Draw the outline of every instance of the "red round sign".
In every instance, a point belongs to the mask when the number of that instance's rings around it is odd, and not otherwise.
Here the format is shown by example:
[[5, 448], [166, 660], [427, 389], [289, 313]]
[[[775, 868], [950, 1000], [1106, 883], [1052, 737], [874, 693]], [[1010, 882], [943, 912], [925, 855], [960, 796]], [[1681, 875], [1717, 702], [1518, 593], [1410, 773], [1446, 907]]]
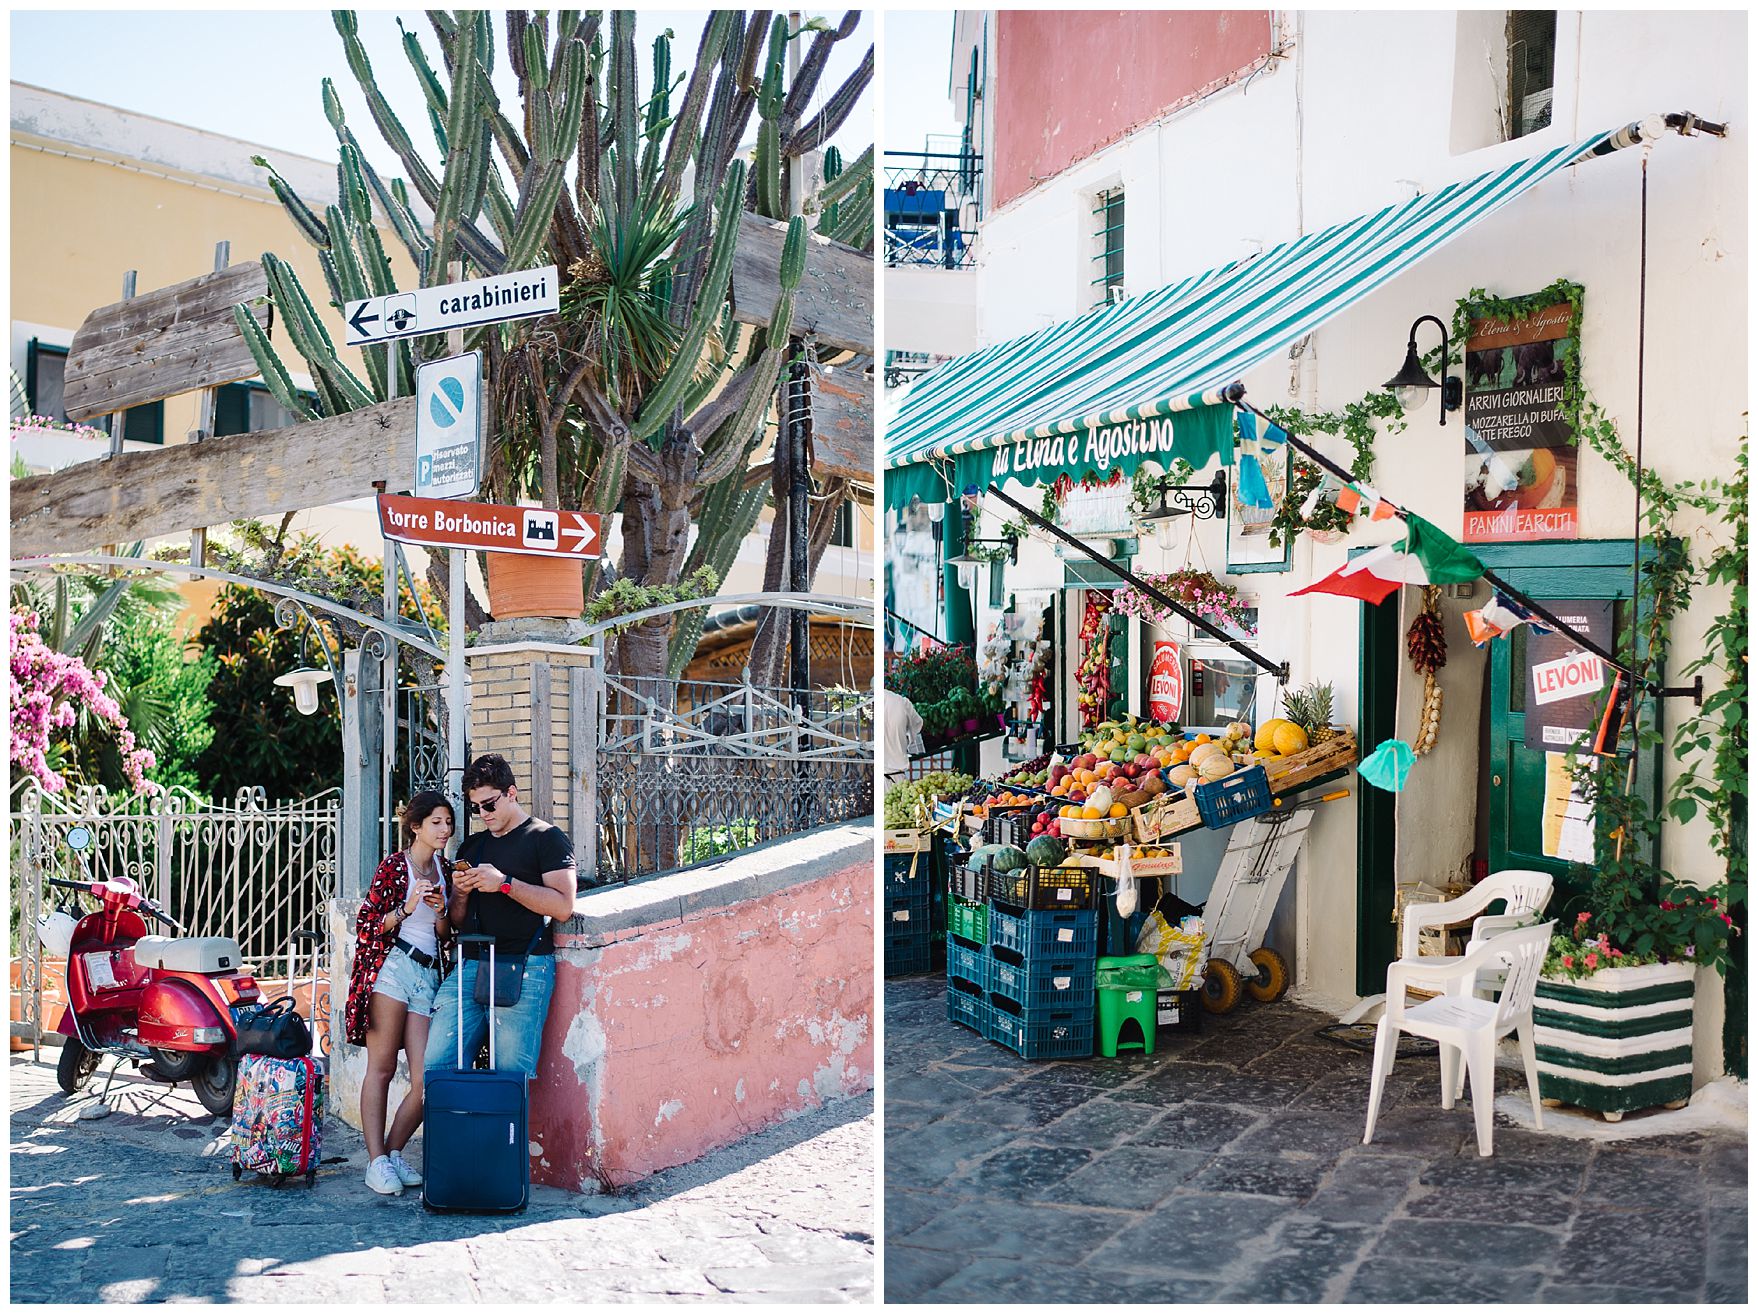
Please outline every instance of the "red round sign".
[[1148, 712], [1153, 720], [1163, 723], [1175, 723], [1183, 711], [1184, 681], [1178, 646], [1172, 641], [1159, 641], [1154, 644], [1153, 656], [1149, 675], [1148, 698]]

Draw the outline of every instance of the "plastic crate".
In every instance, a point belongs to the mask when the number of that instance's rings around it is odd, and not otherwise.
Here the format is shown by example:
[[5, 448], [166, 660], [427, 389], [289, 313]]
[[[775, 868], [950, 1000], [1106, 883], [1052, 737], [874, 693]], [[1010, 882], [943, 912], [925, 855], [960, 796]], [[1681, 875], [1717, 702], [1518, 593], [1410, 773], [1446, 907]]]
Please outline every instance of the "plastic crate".
[[949, 978], [957, 978], [970, 984], [980, 990], [989, 990], [989, 975], [990, 963], [986, 954], [980, 949], [965, 945], [953, 940], [946, 945], [946, 969]]
[[968, 988], [965, 982], [949, 981], [947, 993], [947, 1020], [967, 1026], [986, 1037], [992, 1010], [983, 992]]
[[888, 897], [883, 902], [883, 914], [886, 934], [900, 933], [906, 926], [912, 929], [918, 928], [924, 937], [931, 935], [931, 912], [929, 892], [925, 887], [921, 892]]
[[1005, 872], [988, 871], [983, 875], [987, 898], [1017, 909], [1046, 910], [1084, 910], [1093, 906], [1095, 883], [1093, 872], [1085, 867], [1065, 867], [1043, 868], [1029, 866], [1023, 869]]
[[1164, 987], [1157, 992], [1157, 1028], [1162, 1033], [1200, 1033], [1203, 1009], [1200, 1000], [1201, 992], [1195, 990], [1181, 991]]
[[965, 865], [955, 866], [949, 875], [947, 888], [951, 894], [973, 903], [982, 901], [985, 897], [985, 883], [982, 872]]
[[888, 897], [912, 893], [919, 889], [925, 895], [930, 891], [932, 883], [932, 857], [928, 851], [903, 853], [887, 853], [884, 858], [885, 892]]
[[1094, 1012], [1090, 1004], [1080, 1010], [1039, 1010], [1022, 1012], [1008, 1001], [992, 996], [988, 1035], [989, 1039], [1006, 1046], [1027, 1059], [1084, 1058], [1092, 1056], [1094, 1047]]
[[993, 809], [985, 820], [981, 835], [984, 844], [1004, 844], [1022, 848], [1032, 837], [1031, 824], [1032, 807], [1027, 805], [1017, 805]]
[[1091, 1010], [1094, 1004], [1095, 980], [1093, 958], [1023, 962], [1001, 949], [989, 955], [987, 985], [990, 993], [1010, 1000], [1029, 1013], [1041, 1010], [1060, 1011]]
[[925, 973], [931, 970], [931, 946], [926, 919], [910, 928], [887, 932], [884, 939], [884, 969], [886, 978]]
[[954, 897], [947, 900], [947, 928], [949, 935], [978, 946], [988, 945], [989, 909], [985, 904]]
[[1209, 829], [1219, 829], [1270, 811], [1274, 802], [1263, 766], [1253, 766], [1217, 781], [1198, 785], [1193, 792], [1201, 818]]
[[1097, 950], [1097, 910], [1075, 911], [1031, 911], [1013, 913], [999, 907], [991, 907], [989, 921], [991, 945], [1009, 950], [1027, 960], [1050, 959], [1065, 961], [1096, 958]]

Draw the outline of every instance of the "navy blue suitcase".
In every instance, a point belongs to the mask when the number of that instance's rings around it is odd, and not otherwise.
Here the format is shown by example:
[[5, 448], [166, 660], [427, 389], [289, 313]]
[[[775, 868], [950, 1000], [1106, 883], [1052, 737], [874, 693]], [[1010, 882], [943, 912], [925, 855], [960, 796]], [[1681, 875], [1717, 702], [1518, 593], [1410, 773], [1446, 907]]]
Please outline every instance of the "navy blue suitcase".
[[[529, 1193], [528, 1104], [527, 1078], [520, 1072], [495, 1072], [493, 1001], [494, 947], [491, 935], [462, 935], [460, 942], [489, 944], [489, 1071], [466, 1068], [461, 1025], [459, 1029], [458, 1071], [429, 1071], [425, 1078], [425, 1105], [423, 1205], [431, 1211], [474, 1213], [515, 1213], [526, 1209]], [[457, 973], [461, 1022], [463, 973], [460, 964]]]

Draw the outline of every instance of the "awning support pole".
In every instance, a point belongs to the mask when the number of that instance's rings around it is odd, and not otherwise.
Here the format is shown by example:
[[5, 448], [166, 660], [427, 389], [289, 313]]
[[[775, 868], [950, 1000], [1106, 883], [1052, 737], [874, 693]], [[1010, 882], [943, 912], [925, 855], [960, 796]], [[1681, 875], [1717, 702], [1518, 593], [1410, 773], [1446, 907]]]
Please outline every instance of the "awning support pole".
[[[1692, 697], [1700, 707], [1702, 698], [1701, 676], [1693, 686], [1664, 688], [1647, 682], [1638, 682], [1628, 667], [1590, 639], [1562, 621], [1539, 603], [1486, 567], [1482, 577], [1493, 586], [1545, 621], [1550, 628], [1565, 635], [1651, 695], [1657, 697]], [[1270, 417], [1243, 400], [1243, 385], [1234, 384], [1224, 394], [1235, 406], [1251, 413], [1285, 433], [1289, 445], [1347, 485], [1355, 483], [1354, 476], [1294, 435], [1288, 433]]]
[[1026, 517], [1029, 522], [1049, 532], [1116, 576], [1186, 619], [1194, 626], [1247, 658], [1264, 671], [1277, 677], [1285, 685], [1290, 675], [1288, 663], [1274, 664], [1241, 641], [1230, 636], [1179, 602], [1065, 532], [1043, 517], [1001, 491], [997, 484], [991, 483], [987, 490], [1006, 504]]

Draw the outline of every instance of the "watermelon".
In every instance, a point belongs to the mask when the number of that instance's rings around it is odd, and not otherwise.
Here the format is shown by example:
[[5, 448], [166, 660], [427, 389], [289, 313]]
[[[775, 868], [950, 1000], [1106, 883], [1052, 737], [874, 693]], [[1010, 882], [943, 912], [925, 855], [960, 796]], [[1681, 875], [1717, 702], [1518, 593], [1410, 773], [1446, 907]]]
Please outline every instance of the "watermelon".
[[1029, 865], [1029, 860], [1025, 851], [1013, 846], [1000, 845], [994, 846], [996, 850], [990, 864], [992, 870], [998, 872], [1006, 872], [1022, 870]]
[[1025, 853], [1030, 864], [1040, 868], [1052, 868], [1060, 865], [1066, 855], [1066, 848], [1060, 840], [1049, 836], [1041, 836], [1034, 839], [1026, 846]]

